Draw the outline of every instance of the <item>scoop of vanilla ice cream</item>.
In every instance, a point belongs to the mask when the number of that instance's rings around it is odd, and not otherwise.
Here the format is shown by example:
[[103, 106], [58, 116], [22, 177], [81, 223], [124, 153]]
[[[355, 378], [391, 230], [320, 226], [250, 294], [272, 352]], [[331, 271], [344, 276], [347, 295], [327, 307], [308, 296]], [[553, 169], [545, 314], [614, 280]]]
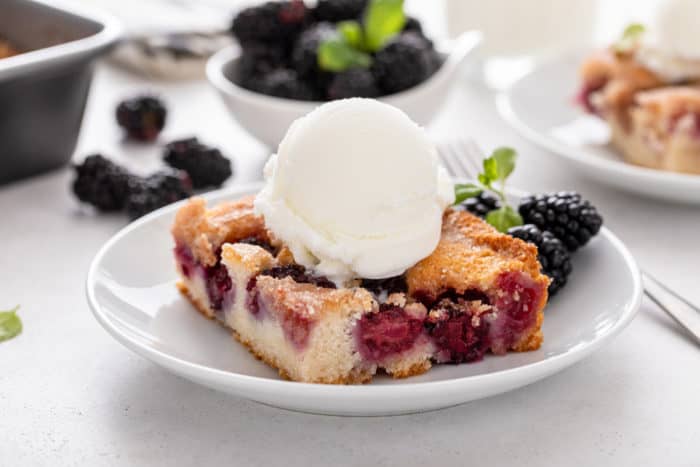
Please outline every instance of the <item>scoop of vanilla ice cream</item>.
[[640, 61], [664, 78], [670, 81], [680, 81], [700, 78], [700, 42], [699, 38], [700, 14], [700, 0], [665, 0], [660, 4], [644, 42], [638, 53]]
[[376, 279], [399, 275], [432, 252], [439, 241], [443, 210], [454, 201], [453, 185], [445, 170], [438, 164], [436, 151], [425, 131], [398, 109], [375, 100], [355, 98], [324, 104], [291, 125], [276, 154], [271, 157], [265, 168], [266, 185], [254, 201], [257, 211], [264, 216], [267, 227], [290, 248], [297, 262], [341, 284], [352, 278], [360, 277]]

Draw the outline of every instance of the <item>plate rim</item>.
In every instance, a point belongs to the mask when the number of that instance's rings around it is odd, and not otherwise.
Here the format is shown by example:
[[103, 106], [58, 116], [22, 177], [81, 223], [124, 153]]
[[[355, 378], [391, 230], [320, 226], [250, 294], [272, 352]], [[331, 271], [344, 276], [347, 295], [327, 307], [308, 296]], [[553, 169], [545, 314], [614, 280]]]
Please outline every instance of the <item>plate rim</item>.
[[[599, 234], [607, 239], [620, 254], [632, 276], [633, 288], [631, 299], [624, 305], [617, 322], [604, 333], [582, 346], [537, 362], [530, 363], [504, 370], [437, 381], [407, 382], [402, 384], [384, 385], [333, 385], [314, 383], [304, 383], [243, 374], [214, 368], [177, 357], [148, 345], [122, 331], [103, 311], [95, 294], [98, 270], [103, 258], [116, 243], [133, 231], [159, 217], [167, 215], [179, 209], [187, 200], [183, 200], [157, 210], [125, 226], [112, 236], [99, 250], [90, 264], [85, 283], [87, 300], [92, 313], [98, 322], [113, 338], [133, 352], [180, 375], [186, 375], [201, 384], [202, 380], [213, 381], [229, 389], [259, 387], [263, 385], [269, 389], [283, 390], [289, 395], [302, 392], [307, 396], [320, 392], [325, 396], [387, 396], [415, 395], [425, 391], [446, 390], [464, 385], [488, 385], [492, 382], [529, 373], [528, 383], [517, 385], [513, 389], [546, 377], [583, 359], [607, 343], [620, 332], [632, 321], [640, 307], [642, 298], [641, 272], [632, 254], [622, 241], [604, 226]], [[209, 201], [251, 194], [262, 187], [262, 182], [253, 182], [216, 190], [199, 196]], [[243, 396], [254, 401], [255, 397]]]
[[633, 165], [621, 160], [609, 160], [595, 156], [593, 158], [586, 149], [575, 147], [559, 141], [539, 131], [526, 122], [513, 106], [513, 97], [518, 86], [546, 66], [550, 66], [584, 53], [589, 49], [579, 49], [533, 60], [532, 67], [508, 85], [508, 87], [498, 92], [495, 97], [497, 110], [505, 121], [513, 128], [524, 137], [535, 144], [557, 155], [589, 169], [593, 168], [625, 177], [631, 177], [648, 182], [663, 182], [667, 184], [673, 184], [682, 188], [700, 189], [700, 175], [666, 171]]

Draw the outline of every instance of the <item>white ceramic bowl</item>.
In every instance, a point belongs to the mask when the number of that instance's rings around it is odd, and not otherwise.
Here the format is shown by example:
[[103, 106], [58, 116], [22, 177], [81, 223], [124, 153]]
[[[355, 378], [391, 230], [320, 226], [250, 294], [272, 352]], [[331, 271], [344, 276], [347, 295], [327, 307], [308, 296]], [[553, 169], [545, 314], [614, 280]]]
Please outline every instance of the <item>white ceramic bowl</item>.
[[[234, 74], [240, 55], [240, 48], [236, 45], [224, 49], [213, 56], [207, 64], [207, 77], [220, 93], [235, 119], [252, 135], [270, 147], [276, 148], [292, 122], [317, 107], [322, 102], [311, 102], [273, 97], [250, 91], [235, 84], [231, 78]], [[418, 124], [426, 125], [431, 121], [446, 99], [460, 66], [481, 41], [481, 32], [471, 31], [463, 34], [456, 39], [437, 47], [438, 52], [443, 56], [444, 62], [440, 69], [426, 81], [408, 90], [378, 99], [401, 109]]]

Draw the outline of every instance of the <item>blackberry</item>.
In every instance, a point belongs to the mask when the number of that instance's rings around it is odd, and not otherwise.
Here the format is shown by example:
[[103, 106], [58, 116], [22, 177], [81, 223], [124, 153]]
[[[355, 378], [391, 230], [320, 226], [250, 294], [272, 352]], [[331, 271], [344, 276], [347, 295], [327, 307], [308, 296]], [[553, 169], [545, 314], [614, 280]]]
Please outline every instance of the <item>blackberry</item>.
[[481, 218], [485, 218], [490, 211], [500, 208], [501, 206], [500, 200], [495, 196], [483, 190], [478, 196], [467, 199], [461, 205], [464, 209]]
[[386, 292], [388, 294], [406, 292], [408, 288], [405, 277], [404, 275], [397, 276], [383, 279], [362, 279], [360, 286], [368, 290], [377, 296], [382, 294], [382, 292]]
[[570, 258], [570, 254], [564, 244], [549, 231], [542, 231], [536, 226], [532, 224], [525, 224], [525, 225], [514, 227], [508, 230], [508, 234], [512, 236], [523, 240], [536, 246], [538, 250], [538, 259], [542, 267], [542, 272], [551, 278], [551, 282], [549, 286], [549, 295], [553, 296], [566, 285], [570, 273], [572, 269]]
[[289, 264], [282, 266], [276, 266], [262, 272], [261, 275], [265, 275], [280, 279], [287, 277], [291, 278], [298, 283], [309, 283], [324, 288], [330, 288], [335, 289], [336, 285], [325, 276], [316, 276], [308, 272], [304, 266], [297, 264]]
[[219, 149], [207, 146], [199, 142], [197, 138], [189, 138], [172, 142], [166, 145], [163, 159], [171, 167], [185, 171], [190, 177], [193, 188], [198, 189], [208, 187], [220, 187], [232, 174], [231, 161], [223, 156]]
[[417, 19], [409, 16], [406, 19], [402, 32], [413, 32], [425, 37], [423, 31], [421, 22]]
[[307, 22], [308, 16], [308, 11], [302, 0], [292, 0], [290, 1], [269, 1], [261, 5], [247, 8], [238, 13], [231, 24], [231, 31], [242, 44], [251, 41], [282, 42], [290, 40], [298, 34]]
[[141, 141], [152, 141], [156, 139], [164, 127], [166, 122], [167, 111], [162, 101], [156, 97], [150, 96], [142, 96], [122, 101], [118, 106], [116, 110], [116, 118], [118, 123], [126, 132], [130, 138]]
[[250, 90], [258, 92], [261, 77], [275, 70], [286, 66], [288, 51], [286, 47], [280, 45], [257, 42], [243, 44], [241, 55], [237, 65], [234, 80], [239, 85]]
[[338, 99], [356, 97], [376, 97], [380, 95], [374, 76], [370, 70], [358, 68], [355, 68], [336, 74], [333, 78], [328, 88], [327, 94], [327, 98], [331, 100]]
[[337, 22], [347, 20], [359, 19], [367, 6], [368, 0], [319, 0], [314, 12], [315, 18], [320, 21], [324, 21]]
[[132, 179], [130, 186], [130, 193], [126, 201], [125, 207], [128, 215], [131, 219], [135, 219], [159, 208], [188, 197], [192, 195], [192, 186], [188, 175], [182, 171], [161, 171], [144, 178]]
[[524, 222], [533, 224], [542, 230], [547, 230], [551, 232], [562, 241], [569, 251], [575, 251], [586, 243], [599, 232], [603, 222], [602, 218], [595, 208], [589, 201], [582, 199], [580, 194], [573, 192], [561, 192], [557, 193], [541, 194], [526, 197], [521, 200], [519, 210]]
[[272, 72], [264, 77], [260, 85], [260, 92], [269, 95], [284, 98], [310, 101], [317, 100], [318, 94], [311, 85], [301, 80], [293, 70], [285, 69], [280, 69]]
[[117, 211], [123, 208], [129, 192], [129, 183], [132, 176], [123, 168], [99, 154], [87, 156], [82, 164], [74, 166], [76, 176], [72, 186], [73, 192], [80, 201], [93, 205], [101, 211]]
[[415, 33], [409, 32], [400, 34], [391, 40], [381, 49], [376, 53], [372, 68], [381, 89], [388, 94], [399, 92], [412, 87], [422, 82], [430, 76], [436, 67], [432, 48], [422, 37]]
[[323, 72], [319, 69], [318, 64], [317, 52], [321, 42], [334, 37], [338, 34], [334, 25], [327, 22], [321, 22], [304, 31], [297, 40], [292, 50], [291, 59], [292, 66], [299, 76], [306, 78], [313, 77]]

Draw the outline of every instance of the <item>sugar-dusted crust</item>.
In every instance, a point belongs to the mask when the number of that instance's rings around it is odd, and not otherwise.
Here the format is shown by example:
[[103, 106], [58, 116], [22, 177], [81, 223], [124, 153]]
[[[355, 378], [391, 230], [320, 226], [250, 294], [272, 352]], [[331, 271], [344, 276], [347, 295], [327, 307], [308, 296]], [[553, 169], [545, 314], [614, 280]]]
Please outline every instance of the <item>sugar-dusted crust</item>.
[[376, 303], [370, 293], [366, 290], [361, 288], [343, 289], [337, 289], [321, 288], [311, 284], [303, 283], [298, 283], [288, 277], [279, 279], [264, 275], [259, 275], [256, 280], [256, 285], [260, 294], [271, 302], [283, 304], [287, 309], [294, 310], [297, 315], [310, 319], [321, 319], [330, 314], [339, 314], [343, 316], [349, 316], [359, 311], [373, 311], [376, 307]]
[[268, 240], [263, 218], [253, 212], [253, 196], [249, 196], [233, 202], [224, 202], [213, 208], [207, 209], [205, 199], [197, 197], [193, 198], [178, 211], [172, 229], [172, 233], [176, 243], [188, 246], [196, 259], [201, 263], [208, 266], [214, 265], [218, 259], [216, 254], [221, 245], [228, 242], [234, 242], [249, 237], [257, 237], [264, 241]]
[[493, 287], [497, 276], [507, 271], [518, 271], [526, 274], [546, 289], [550, 280], [540, 272], [540, 265], [537, 259], [537, 251], [536, 247], [521, 240], [498, 232], [494, 228], [477, 217], [465, 211], [447, 210], [444, 216], [441, 239], [435, 251], [429, 256], [407, 271], [406, 278], [410, 295], [423, 297], [429, 302], [436, 300], [439, 296], [449, 291], [455, 291], [458, 295], [470, 290], [477, 290], [487, 292]]

